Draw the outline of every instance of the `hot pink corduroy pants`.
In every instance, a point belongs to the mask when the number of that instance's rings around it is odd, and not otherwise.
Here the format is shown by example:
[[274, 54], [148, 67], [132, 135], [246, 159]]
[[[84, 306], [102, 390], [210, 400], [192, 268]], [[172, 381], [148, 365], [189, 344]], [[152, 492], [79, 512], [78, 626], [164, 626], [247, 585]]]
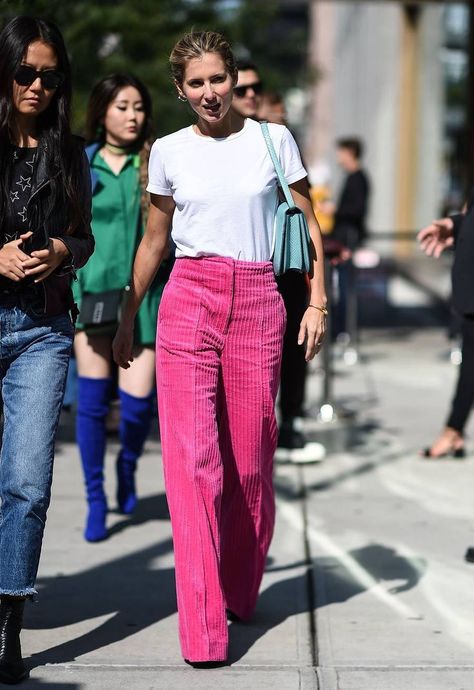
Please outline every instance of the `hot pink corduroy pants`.
[[254, 610], [273, 530], [275, 513], [272, 470], [277, 434], [274, 407], [280, 372], [282, 342], [285, 325], [285, 308], [277, 288], [271, 264], [238, 261], [218, 257], [182, 258], [177, 260], [160, 305], [157, 346], [157, 379], [161, 436], [166, 489], [173, 531], [180, 640], [183, 656], [190, 661], [225, 661], [228, 651], [226, 607], [243, 619], [249, 618]]

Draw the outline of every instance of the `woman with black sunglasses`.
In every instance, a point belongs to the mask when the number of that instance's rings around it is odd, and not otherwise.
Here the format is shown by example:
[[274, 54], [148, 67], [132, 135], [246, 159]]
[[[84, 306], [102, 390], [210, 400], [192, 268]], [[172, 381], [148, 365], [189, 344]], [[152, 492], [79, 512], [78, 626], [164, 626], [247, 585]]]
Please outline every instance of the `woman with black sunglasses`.
[[0, 460], [0, 487], [1, 509], [0, 536], [0, 682], [16, 684], [28, 675], [22, 659], [19, 637], [25, 600], [33, 596], [51, 487], [55, 436], [61, 407], [74, 330], [70, 313], [73, 309], [71, 286], [74, 269], [83, 266], [93, 251], [94, 243], [90, 228], [90, 173], [81, 141], [71, 135], [69, 119], [71, 94], [70, 67], [62, 36], [52, 22], [26, 17], [17, 17], [9, 22], [0, 34], [0, 218], [1, 222], [0, 277], [0, 380], [4, 422]]

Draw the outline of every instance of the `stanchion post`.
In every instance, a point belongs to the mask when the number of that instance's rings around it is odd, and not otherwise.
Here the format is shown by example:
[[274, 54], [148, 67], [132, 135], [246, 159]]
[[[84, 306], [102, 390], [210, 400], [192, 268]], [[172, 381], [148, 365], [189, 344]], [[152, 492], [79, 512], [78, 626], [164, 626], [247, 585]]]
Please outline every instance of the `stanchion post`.
[[326, 335], [323, 346], [322, 353], [323, 375], [322, 398], [319, 410], [318, 417], [322, 422], [330, 422], [335, 420], [336, 416], [332, 399], [332, 380], [333, 372], [332, 341], [332, 307], [334, 302], [333, 295], [333, 269], [330, 262], [326, 257], [325, 262], [325, 274], [328, 287], [327, 296], [327, 300], [328, 314], [326, 318]]
[[[345, 331], [349, 337], [343, 355], [344, 360], [346, 364], [355, 364], [358, 359], [358, 309], [356, 285], [356, 268], [352, 257], [347, 264], [347, 280], [345, 300], [346, 302], [345, 327]], [[347, 239], [349, 248], [354, 252], [358, 244], [358, 232], [350, 227]]]
[[347, 268], [348, 275], [346, 303], [346, 324], [345, 326], [349, 339], [343, 355], [346, 364], [355, 364], [358, 359], [358, 308], [356, 284], [356, 268], [351, 258]]

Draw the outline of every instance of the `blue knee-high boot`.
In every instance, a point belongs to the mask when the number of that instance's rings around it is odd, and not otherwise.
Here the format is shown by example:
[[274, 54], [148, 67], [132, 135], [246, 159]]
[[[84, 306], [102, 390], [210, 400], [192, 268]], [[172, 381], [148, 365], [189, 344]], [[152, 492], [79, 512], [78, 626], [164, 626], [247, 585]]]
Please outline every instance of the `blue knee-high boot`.
[[107, 537], [106, 523], [107, 503], [103, 485], [104, 479], [103, 471], [106, 442], [106, 429], [105, 422], [109, 407], [111, 383], [111, 378], [97, 379], [78, 377], [78, 398], [76, 422], [76, 438], [79, 446], [84, 474], [89, 509], [85, 529], [84, 536], [87, 541], [94, 542], [102, 540]]
[[151, 394], [144, 398], [134, 397], [119, 388], [119, 395], [121, 403], [121, 411], [119, 433], [121, 444], [121, 449], [117, 458], [117, 500], [120, 513], [130, 514], [134, 511], [137, 501], [135, 486], [135, 473], [137, 461], [143, 450], [144, 444], [149, 433], [153, 409], [154, 394]]

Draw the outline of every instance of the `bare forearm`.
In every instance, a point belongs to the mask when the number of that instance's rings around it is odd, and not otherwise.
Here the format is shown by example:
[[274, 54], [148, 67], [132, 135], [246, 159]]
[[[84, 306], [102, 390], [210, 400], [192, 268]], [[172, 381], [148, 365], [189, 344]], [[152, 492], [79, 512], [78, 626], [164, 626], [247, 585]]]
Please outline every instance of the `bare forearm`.
[[157, 272], [162, 261], [167, 256], [168, 250], [169, 235], [174, 209], [174, 200], [170, 197], [163, 197], [156, 195], [151, 195], [151, 200], [146, 230], [138, 248], [133, 266], [130, 290], [125, 309], [121, 320], [124, 327], [128, 328], [132, 327], [138, 309]]
[[160, 238], [160, 241], [153, 241], [145, 234], [140, 244], [137, 251], [133, 267], [130, 289], [122, 318], [123, 322], [133, 323], [138, 309], [156, 274], [162, 261], [167, 256], [168, 242], [166, 237]]
[[313, 268], [310, 277], [310, 303], [319, 306], [326, 306], [327, 302], [325, 283], [324, 258], [324, 252], [321, 234], [317, 220], [310, 218], [309, 225], [310, 234], [315, 251], [315, 256], [313, 256]]
[[310, 304], [319, 308], [315, 309], [308, 308], [305, 312], [301, 321], [298, 336], [298, 343], [305, 346], [305, 360], [310, 361], [321, 348], [326, 328], [325, 313], [320, 307], [326, 307], [327, 302], [325, 286], [324, 265], [324, 253], [319, 225], [315, 217], [309, 195], [307, 180], [305, 179], [291, 185], [292, 193], [296, 204], [305, 214], [311, 238], [311, 249], [313, 261], [309, 276], [311, 285]]

